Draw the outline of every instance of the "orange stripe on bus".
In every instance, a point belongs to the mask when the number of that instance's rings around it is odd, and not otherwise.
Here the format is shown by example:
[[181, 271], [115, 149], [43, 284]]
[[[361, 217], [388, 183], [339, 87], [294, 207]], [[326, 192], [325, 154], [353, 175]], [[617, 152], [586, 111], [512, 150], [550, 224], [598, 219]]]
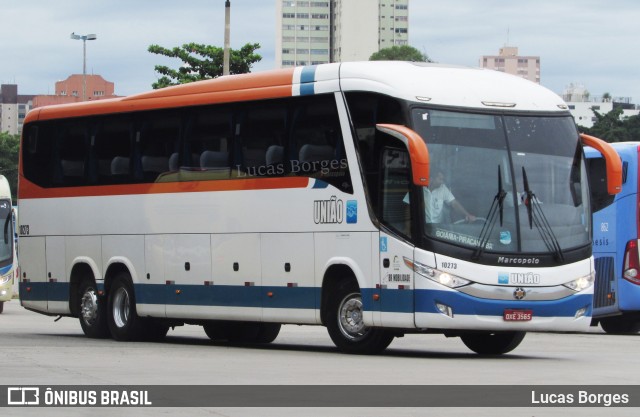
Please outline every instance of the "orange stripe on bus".
[[46, 188], [39, 187], [21, 176], [19, 187], [19, 199], [50, 198], [106, 196], [178, 193], [225, 191], [306, 188], [310, 179], [306, 177], [266, 178], [236, 179], [207, 181], [194, 181], [163, 183], [131, 184], [123, 185], [88, 186], [72, 187]]
[[160, 89], [127, 97], [44, 107], [29, 113], [25, 119], [24, 124], [36, 120], [48, 120], [60, 118], [96, 115], [200, 105], [289, 97], [292, 96], [293, 69], [277, 70], [260, 73], [236, 75]]

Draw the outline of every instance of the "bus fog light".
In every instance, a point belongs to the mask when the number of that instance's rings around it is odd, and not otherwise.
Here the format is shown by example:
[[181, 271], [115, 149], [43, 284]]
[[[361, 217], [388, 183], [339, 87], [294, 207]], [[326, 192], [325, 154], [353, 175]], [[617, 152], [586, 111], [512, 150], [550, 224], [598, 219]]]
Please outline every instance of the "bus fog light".
[[6, 290], [2, 290], [0, 293], [1, 296], [4, 296], [8, 293], [7, 292]]
[[574, 318], [578, 319], [579, 318], [585, 316], [588, 310], [588, 306], [585, 306], [585, 307], [578, 309], [575, 314]]
[[453, 313], [452, 308], [444, 304], [438, 303], [436, 303], [436, 306], [439, 312], [449, 317], [453, 318]]

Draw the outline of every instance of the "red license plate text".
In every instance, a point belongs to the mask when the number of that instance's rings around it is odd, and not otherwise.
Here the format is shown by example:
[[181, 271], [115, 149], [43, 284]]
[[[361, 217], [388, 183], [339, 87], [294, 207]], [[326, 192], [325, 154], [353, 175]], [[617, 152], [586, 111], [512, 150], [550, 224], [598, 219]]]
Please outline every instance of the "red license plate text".
[[505, 321], [531, 321], [533, 314], [532, 310], [523, 310], [505, 309], [503, 317]]

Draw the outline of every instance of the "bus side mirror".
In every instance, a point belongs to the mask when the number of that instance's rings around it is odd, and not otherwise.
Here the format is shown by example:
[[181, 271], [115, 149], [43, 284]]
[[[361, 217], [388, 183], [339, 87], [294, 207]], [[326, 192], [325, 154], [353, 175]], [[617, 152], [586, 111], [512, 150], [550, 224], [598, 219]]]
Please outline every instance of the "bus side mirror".
[[595, 137], [583, 134], [580, 134], [581, 141], [584, 145], [592, 147], [601, 153], [605, 161], [606, 167], [606, 188], [609, 195], [614, 195], [619, 193], [622, 188], [623, 172], [621, 159], [613, 147], [606, 142]]
[[376, 129], [382, 132], [402, 141], [405, 145], [409, 154], [412, 168], [412, 180], [415, 185], [422, 186], [429, 186], [429, 155], [427, 147], [424, 141], [419, 134], [406, 126], [389, 124], [377, 124]]

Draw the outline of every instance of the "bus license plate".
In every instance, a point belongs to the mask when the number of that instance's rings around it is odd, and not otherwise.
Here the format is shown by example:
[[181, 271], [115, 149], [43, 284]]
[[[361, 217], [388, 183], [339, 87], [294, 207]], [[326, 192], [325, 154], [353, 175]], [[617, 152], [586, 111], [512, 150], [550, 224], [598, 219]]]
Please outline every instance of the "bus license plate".
[[505, 321], [531, 321], [533, 314], [532, 310], [521, 310], [505, 309], [503, 317]]

